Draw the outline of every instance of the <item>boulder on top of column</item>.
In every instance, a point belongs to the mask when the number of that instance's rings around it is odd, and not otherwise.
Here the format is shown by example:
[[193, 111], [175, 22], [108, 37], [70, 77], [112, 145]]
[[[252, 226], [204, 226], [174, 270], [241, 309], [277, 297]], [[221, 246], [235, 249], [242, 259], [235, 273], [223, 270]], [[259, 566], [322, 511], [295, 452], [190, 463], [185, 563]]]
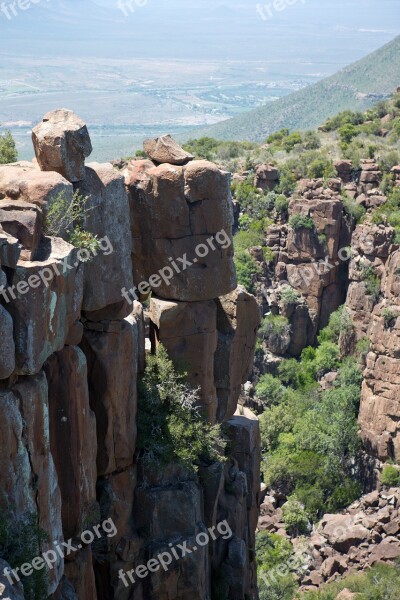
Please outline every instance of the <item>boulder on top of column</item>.
[[[133, 275], [136, 285], [148, 280], [153, 292], [165, 299], [185, 301], [207, 301], [235, 290], [237, 284], [233, 260], [232, 229], [232, 206], [229, 182], [229, 175], [210, 162], [204, 161], [194, 161], [183, 167], [166, 164], [151, 168], [148, 161], [141, 161], [135, 169], [133, 161], [124, 172], [126, 184], [130, 194], [131, 227], [133, 242]], [[162, 277], [156, 277], [160, 271]]]
[[57, 109], [46, 114], [41, 122], [32, 130], [32, 137], [36, 158], [42, 171], [55, 171], [61, 174], [70, 182], [77, 182], [85, 179], [85, 158], [92, 153], [92, 146], [86, 125], [73, 111], [66, 109]]
[[144, 150], [151, 160], [158, 164], [167, 163], [174, 165], [183, 165], [194, 159], [194, 156], [187, 152], [169, 135], [165, 135], [158, 138], [145, 140], [143, 144]]

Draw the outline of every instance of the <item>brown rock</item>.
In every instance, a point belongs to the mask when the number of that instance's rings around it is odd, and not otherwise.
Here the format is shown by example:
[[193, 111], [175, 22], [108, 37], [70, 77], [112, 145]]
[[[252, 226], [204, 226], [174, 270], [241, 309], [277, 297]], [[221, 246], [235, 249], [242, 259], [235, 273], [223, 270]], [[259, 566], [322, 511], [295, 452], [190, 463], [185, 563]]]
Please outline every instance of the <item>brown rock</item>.
[[42, 233], [42, 212], [36, 205], [23, 202], [16, 202], [0, 201], [0, 224], [3, 230], [8, 234], [18, 239], [23, 248], [20, 256], [22, 260], [32, 260], [39, 244]]
[[87, 358], [90, 405], [96, 416], [98, 449], [97, 460], [98, 475], [106, 475], [127, 467], [132, 464], [136, 441], [137, 379], [138, 350], [139, 337], [138, 328], [135, 317], [131, 316], [121, 322], [115, 322], [119, 327], [119, 332], [112, 332], [106, 333], [99, 331], [85, 330], [82, 346]]
[[110, 164], [91, 163], [87, 166], [84, 180], [76, 187], [84, 197], [88, 196], [86, 221], [85, 228], [103, 242], [97, 254], [85, 266], [83, 310], [93, 312], [122, 301], [122, 288], [130, 289], [133, 285], [132, 278], [131, 253], [131, 241], [129, 221], [129, 205], [123, 178]]
[[184, 302], [170, 302], [153, 297], [150, 306], [150, 314], [155, 344], [163, 344], [174, 363], [178, 366], [184, 367], [188, 374], [188, 382], [195, 389], [200, 388], [200, 404], [203, 408], [206, 415], [211, 422], [215, 421], [217, 410], [217, 398], [214, 377], [214, 356], [217, 346], [217, 307], [213, 301], [188, 303]]
[[232, 258], [233, 252], [231, 235], [232, 217], [229, 176], [207, 161], [194, 161], [184, 168], [167, 164], [148, 170], [140, 181], [126, 172], [126, 181], [130, 194], [131, 217], [133, 244], [133, 276], [136, 285], [149, 281], [152, 292], [166, 299], [186, 301], [197, 301], [210, 300], [233, 291], [237, 285]]
[[342, 574], [346, 571], [347, 567], [347, 562], [345, 558], [338, 555], [327, 558], [322, 565], [321, 570], [322, 575], [327, 579], [331, 577], [337, 573]]
[[0, 558], [0, 592], [1, 596], [4, 596], [4, 600], [7, 600], [6, 596], [7, 594], [8, 600], [23, 600], [25, 599], [23, 587], [22, 583], [14, 580], [14, 584], [10, 584], [9, 579], [4, 575], [6, 568], [9, 573], [11, 569], [9, 564], [4, 560]]
[[349, 589], [345, 588], [336, 596], [335, 600], [355, 600], [356, 596], [356, 594], [351, 592]]
[[94, 572], [93, 567], [93, 560], [90, 548], [89, 547], [80, 551], [77, 555], [74, 561], [68, 561], [65, 565], [65, 575], [71, 583], [77, 595], [77, 600], [97, 600], [97, 596]]
[[254, 186], [261, 189], [266, 190], [273, 190], [276, 186], [278, 182], [279, 178], [279, 172], [277, 168], [269, 164], [262, 164], [257, 167], [255, 173]]
[[72, 201], [73, 191], [73, 186], [62, 176], [54, 171], [45, 172], [41, 171], [33, 163], [27, 162], [19, 162], [10, 165], [0, 166], [0, 198], [22, 201], [33, 204], [43, 209], [50, 204], [56, 198], [62, 195], [70, 201]]
[[7, 309], [13, 318], [17, 373], [26, 375], [37, 373], [50, 355], [64, 346], [70, 328], [80, 315], [82, 296], [82, 266], [78, 262], [76, 248], [58, 238], [47, 238], [41, 245], [36, 256], [36, 262], [23, 261], [19, 262], [12, 279], [13, 289], [8, 288], [6, 293], [8, 300]]
[[368, 560], [369, 564], [372, 565], [378, 562], [385, 562], [394, 560], [400, 556], [400, 543], [399, 539], [395, 538], [387, 538], [380, 543], [376, 546], [374, 546]]
[[96, 460], [97, 446], [95, 417], [89, 406], [89, 395], [87, 381], [87, 368], [85, 356], [79, 348], [69, 346], [51, 356], [45, 366], [49, 390], [50, 444], [56, 468], [62, 499], [62, 515], [63, 531], [65, 539], [73, 538], [81, 533], [96, 513]]
[[194, 156], [184, 151], [170, 135], [166, 135], [155, 139], [146, 139], [143, 144], [144, 150], [151, 160], [157, 163], [167, 163], [175, 165], [183, 165], [194, 158]]
[[[9, 522], [20, 520], [30, 513], [37, 514], [39, 528], [47, 533], [49, 541], [41, 543], [41, 552], [54, 548], [54, 541], [59, 543], [63, 540], [61, 521], [61, 498], [55, 469], [50, 449], [50, 440], [48, 413], [47, 384], [45, 376], [42, 372], [37, 375], [29, 377], [21, 377], [11, 389], [0, 391], [0, 413], [2, 424], [0, 435], [0, 465], [2, 476], [0, 482], [0, 509], [3, 514], [10, 515]], [[57, 589], [63, 573], [63, 559], [59, 558], [50, 574], [49, 594], [52, 594]]]
[[245, 383], [253, 368], [254, 351], [258, 327], [260, 322], [260, 313], [255, 297], [247, 293], [244, 287], [240, 286], [233, 292], [216, 300], [217, 308], [217, 319], [218, 343], [214, 361], [214, 375], [218, 401], [217, 420], [221, 422], [235, 413], [239, 396], [241, 391], [241, 385]]
[[32, 130], [32, 137], [36, 158], [42, 171], [55, 171], [71, 182], [77, 182], [85, 179], [85, 158], [91, 154], [92, 150], [90, 139], [85, 123], [72, 111], [65, 109], [59, 109], [48, 113], [43, 117], [43, 121]]

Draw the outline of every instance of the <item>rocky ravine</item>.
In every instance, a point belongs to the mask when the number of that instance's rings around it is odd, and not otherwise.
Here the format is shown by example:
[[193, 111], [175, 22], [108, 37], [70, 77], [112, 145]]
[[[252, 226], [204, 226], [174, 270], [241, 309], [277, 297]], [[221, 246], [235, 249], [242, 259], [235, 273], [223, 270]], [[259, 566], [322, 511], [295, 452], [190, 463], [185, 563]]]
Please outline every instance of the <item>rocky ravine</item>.
[[[0, 308], [0, 466], [0, 514], [12, 527], [32, 513], [50, 541], [42, 542], [41, 552], [53, 548], [52, 542], [78, 538], [88, 525], [112, 518], [118, 532], [100, 548], [88, 545], [64, 559], [59, 555], [50, 574], [50, 592], [56, 599], [103, 600], [207, 600], [222, 576], [226, 596], [234, 600], [257, 599], [254, 541], [258, 515], [260, 443], [258, 421], [247, 409], [235, 412], [240, 391], [252, 366], [259, 311], [255, 299], [236, 283], [231, 242], [232, 214], [228, 175], [209, 162], [192, 160], [168, 138], [148, 143], [149, 160], [129, 162], [123, 176], [109, 164], [83, 163], [92, 150], [86, 125], [70, 111], [58, 110], [48, 114], [32, 133], [37, 161], [0, 166], [0, 277], [7, 294], [2, 294]], [[145, 365], [145, 326], [141, 302], [127, 303], [127, 292], [150, 278], [153, 291], [150, 308], [150, 326], [153, 348], [162, 342], [177, 365], [184, 361], [190, 383], [200, 388], [201, 409], [211, 423], [224, 422], [230, 443], [228, 461], [204, 466], [196, 476], [172, 464], [161, 473], [144, 472], [135, 453], [137, 430], [137, 384]], [[48, 208], [61, 193], [68, 205], [76, 191], [88, 199], [86, 229], [102, 241], [101, 250], [89, 262], [80, 262], [78, 250], [62, 238], [44, 236], [43, 223]], [[126, 588], [117, 574], [138, 566], [171, 544], [181, 543], [226, 519], [234, 535], [229, 539], [220, 538], [183, 560], [174, 562], [167, 572], [156, 572]], [[196, 246], [216, 237], [215, 248], [182, 272], [158, 285], [150, 276], [185, 255], [193, 258]], [[9, 597], [20, 600], [25, 596], [20, 585], [11, 586], [3, 575], [0, 579]]]

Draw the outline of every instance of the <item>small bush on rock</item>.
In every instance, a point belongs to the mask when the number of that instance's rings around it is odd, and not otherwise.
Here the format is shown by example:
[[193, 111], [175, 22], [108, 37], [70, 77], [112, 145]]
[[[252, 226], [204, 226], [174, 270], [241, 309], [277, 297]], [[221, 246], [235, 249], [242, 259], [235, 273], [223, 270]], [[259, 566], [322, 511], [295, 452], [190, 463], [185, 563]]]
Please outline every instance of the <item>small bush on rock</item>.
[[387, 465], [383, 468], [381, 480], [382, 484], [388, 487], [396, 487], [400, 485], [400, 470], [392, 465]]
[[223, 460], [225, 447], [220, 426], [212, 426], [201, 416], [198, 405], [198, 394], [184, 382], [184, 376], [177, 373], [164, 348], [160, 346], [156, 355], [149, 356], [145, 374], [139, 385], [138, 436], [137, 446], [141, 453], [141, 460], [152, 466], [160, 468], [165, 464], [178, 463], [190, 470], [196, 471], [198, 466], [203, 461], [208, 462]]

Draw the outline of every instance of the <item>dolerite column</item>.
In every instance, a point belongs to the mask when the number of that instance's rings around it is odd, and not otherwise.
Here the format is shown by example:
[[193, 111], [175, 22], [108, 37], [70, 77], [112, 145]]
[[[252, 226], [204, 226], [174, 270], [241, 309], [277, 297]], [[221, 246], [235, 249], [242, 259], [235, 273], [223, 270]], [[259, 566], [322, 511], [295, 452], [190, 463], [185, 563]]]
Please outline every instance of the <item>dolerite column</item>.
[[[196, 534], [224, 519], [232, 525], [233, 538], [217, 545], [210, 543], [206, 552], [193, 553], [187, 560], [174, 561], [167, 573], [150, 574], [144, 583], [135, 584], [134, 590], [138, 597], [150, 600], [172, 600], [180, 598], [209, 599], [221, 573], [226, 571], [226, 597], [241, 599], [257, 597], [254, 541], [258, 503], [260, 450], [258, 420], [247, 414], [241, 418], [234, 416], [241, 389], [252, 369], [256, 334], [260, 319], [256, 299], [237, 284], [233, 258], [232, 227], [232, 209], [229, 175], [210, 162], [192, 160], [168, 136], [144, 144], [150, 159], [130, 162], [124, 172], [126, 184], [129, 192], [133, 246], [132, 262], [134, 283], [141, 293], [147, 281], [152, 292], [149, 314], [153, 352], [162, 343], [176, 367], [187, 372], [188, 383], [199, 390], [199, 404], [203, 414], [212, 424], [232, 418], [228, 427], [233, 449], [226, 465], [219, 462], [201, 470], [200, 477], [171, 464], [159, 475], [140, 465], [135, 503], [135, 519], [142, 534], [141, 562], [177, 541], [195, 545]], [[202, 497], [200, 514], [198, 504]]]

